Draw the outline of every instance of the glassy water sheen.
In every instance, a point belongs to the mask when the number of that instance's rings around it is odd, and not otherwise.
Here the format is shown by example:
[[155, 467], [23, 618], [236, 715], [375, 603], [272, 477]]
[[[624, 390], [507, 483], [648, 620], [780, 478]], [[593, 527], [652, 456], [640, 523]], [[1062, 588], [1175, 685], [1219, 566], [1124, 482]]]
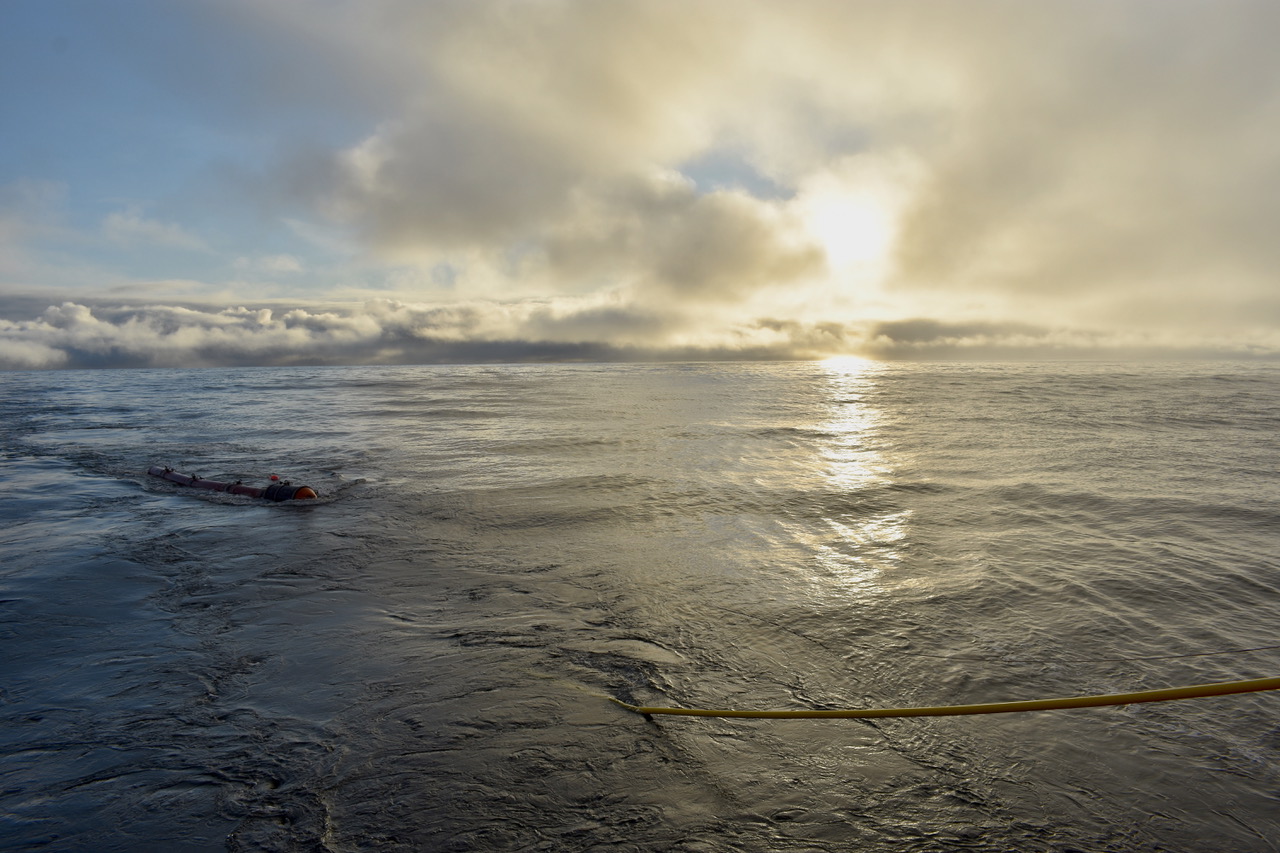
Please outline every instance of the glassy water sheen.
[[[7, 850], [162, 851], [1274, 851], [1280, 844], [1280, 693], [1106, 709], [944, 719], [788, 721], [636, 717], [602, 698], [695, 707], [822, 708], [968, 703], [1130, 690], [1280, 674], [1277, 650], [1191, 655], [1280, 644], [1280, 367], [1251, 365], [894, 366], [858, 364], [293, 368], [0, 374], [1, 510], [0, 835]], [[150, 464], [261, 483], [272, 472], [319, 489], [317, 503], [276, 505], [185, 489], [144, 475]]]

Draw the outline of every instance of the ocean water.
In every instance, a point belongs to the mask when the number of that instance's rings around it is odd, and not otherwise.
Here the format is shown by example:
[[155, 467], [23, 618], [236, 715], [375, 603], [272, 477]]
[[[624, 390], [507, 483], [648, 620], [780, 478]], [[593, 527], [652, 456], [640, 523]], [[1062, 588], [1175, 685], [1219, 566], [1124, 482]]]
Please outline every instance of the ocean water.
[[[887, 365], [854, 363], [287, 368], [0, 373], [0, 847], [7, 850], [110, 851], [1271, 851], [1280, 849], [1280, 693], [1035, 714], [892, 720], [747, 720], [636, 716], [610, 702], [745, 709], [873, 707], [970, 703], [1124, 691], [1280, 674], [1280, 579], [1280, 365]], [[318, 489], [318, 502], [277, 504], [193, 490], [145, 476], [150, 464], [260, 484], [272, 473]]]

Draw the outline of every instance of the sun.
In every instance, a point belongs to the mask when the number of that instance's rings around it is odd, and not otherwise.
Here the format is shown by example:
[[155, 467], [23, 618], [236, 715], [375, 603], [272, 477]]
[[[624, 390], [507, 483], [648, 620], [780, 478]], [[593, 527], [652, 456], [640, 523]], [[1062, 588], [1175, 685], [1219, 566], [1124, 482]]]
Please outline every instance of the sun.
[[824, 250], [829, 266], [835, 271], [842, 272], [860, 268], [881, 267], [887, 264], [896, 234], [894, 211], [880, 199], [870, 193], [846, 192], [831, 190], [813, 195], [807, 201], [804, 219], [806, 229]]
[[795, 201], [800, 224], [806, 238], [824, 251], [829, 272], [842, 283], [854, 281], [867, 286], [882, 284], [893, 274], [897, 247], [905, 217], [918, 190], [921, 178], [920, 169], [906, 157], [860, 155], [841, 160], [830, 168], [810, 175], [800, 183]]

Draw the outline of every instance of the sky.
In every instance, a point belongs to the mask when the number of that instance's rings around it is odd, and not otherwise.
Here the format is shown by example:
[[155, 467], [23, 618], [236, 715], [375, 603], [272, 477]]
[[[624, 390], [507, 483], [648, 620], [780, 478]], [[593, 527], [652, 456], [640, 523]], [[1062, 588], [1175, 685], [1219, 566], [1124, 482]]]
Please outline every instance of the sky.
[[1280, 4], [1269, 0], [253, 0], [0, 0], [0, 369], [455, 362], [762, 359], [1276, 358], [1280, 348]]

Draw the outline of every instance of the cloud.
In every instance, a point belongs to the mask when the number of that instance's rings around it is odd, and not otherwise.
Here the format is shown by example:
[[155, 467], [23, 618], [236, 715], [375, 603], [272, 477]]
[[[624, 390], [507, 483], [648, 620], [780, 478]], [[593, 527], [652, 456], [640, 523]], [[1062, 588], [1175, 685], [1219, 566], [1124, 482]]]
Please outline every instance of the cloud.
[[[798, 3], [550, 3], [401, 8], [404, 45], [433, 87], [359, 144], [336, 154], [316, 202], [392, 258], [441, 257], [459, 249], [499, 252], [519, 243], [547, 261], [544, 271], [564, 288], [647, 287], [656, 301], [693, 303], [817, 281], [822, 248], [799, 239], [786, 193], [833, 180], [858, 159], [898, 163], [894, 265], [872, 287], [895, 312], [911, 315], [930, 299], [947, 312], [998, 312], [1030, 322], [1143, 323], [1142, 303], [1182, 300], [1188, 308], [1164, 318], [1194, 328], [1206, 303], [1266, 298], [1280, 249], [1265, 233], [1280, 211], [1270, 144], [1280, 126], [1280, 75], [1265, 33], [1280, 14], [1269, 4], [1230, 1], [1224, 11], [1189, 2], [1050, 3]], [[718, 155], [746, 166], [783, 196], [761, 199], [738, 187], [711, 189], [667, 179], [685, 162], [714, 163]], [[1225, 327], [1257, 315], [1243, 307], [1218, 312]]]
[[209, 247], [199, 238], [189, 233], [177, 224], [144, 218], [137, 210], [115, 211], [104, 219], [102, 229], [104, 236], [113, 243], [127, 247], [144, 247], [179, 249], [193, 251], [209, 251]]
[[430, 263], [469, 252], [486, 254], [494, 267], [518, 245], [549, 262], [544, 270], [566, 289], [648, 285], [666, 291], [664, 298], [706, 300], [707, 296], [771, 279], [789, 279], [815, 264], [812, 249], [790, 246], [796, 236], [777, 204], [728, 187], [703, 195], [671, 166], [715, 148], [734, 83], [740, 82], [744, 50], [752, 43], [731, 6], [717, 3], [516, 4], [484, 3], [398, 6], [404, 39], [396, 54], [416, 57], [429, 95], [404, 102], [399, 113], [361, 142], [305, 167], [305, 178], [290, 183], [317, 208], [361, 234], [373, 250], [389, 261]]
[[[1212, 10], [1200, 3], [1049, 3], [1006, 6], [998, 22], [982, 14], [960, 21], [937, 55], [971, 75], [973, 84], [957, 88], [951, 136], [927, 148], [928, 171], [904, 221], [897, 289], [933, 292], [982, 291], [1015, 304], [1017, 311], [1074, 320], [1111, 314], [1122, 323], [1142, 322], [1120, 303], [1138, 293], [1151, 306], [1186, 300], [1177, 320], [1194, 327], [1206, 302], [1224, 303], [1274, 290], [1271, 271], [1280, 259], [1277, 241], [1261, 239], [1260, 231], [1280, 215], [1274, 158], [1264, 141], [1280, 130], [1280, 68], [1261, 33], [1280, 23], [1280, 9], [1273, 4], [1233, 1]], [[1243, 304], [1234, 321], [1248, 319]]]
[[617, 361], [632, 360], [807, 359], [847, 352], [887, 359], [979, 359], [1155, 356], [1280, 357], [1280, 332], [1262, 341], [1243, 342], [1229, 337], [1185, 339], [1150, 334], [993, 322], [946, 323], [925, 317], [889, 322], [803, 322], [790, 319], [763, 319], [724, 326], [713, 337], [663, 312], [596, 298], [533, 302], [426, 305], [382, 299], [330, 309], [239, 306], [221, 309], [166, 305], [93, 307], [71, 302], [49, 307], [30, 320], [0, 320], [0, 369], [131, 367], [196, 367], [299, 364], [512, 362], [555, 360]]
[[691, 182], [675, 173], [659, 173], [618, 183], [609, 189], [577, 199], [573, 211], [548, 232], [545, 243], [551, 272], [558, 278], [625, 281], [645, 291], [643, 302], [670, 304], [674, 301], [692, 304], [737, 300], [742, 293], [786, 285], [822, 274], [824, 262], [820, 251], [799, 229], [785, 203], [757, 199], [739, 190], [718, 190], [703, 194], [696, 192]]
[[[440, 0], [280, 0], [271, 4], [236, 0], [171, 12], [211, 38], [202, 50], [143, 49], [135, 60], [231, 148], [204, 175], [223, 193], [148, 201], [108, 215], [95, 235], [67, 235], [51, 183], [11, 193], [0, 225], [9, 281], [56, 277], [57, 296], [91, 308], [73, 324], [58, 312], [3, 331], [17, 359], [157, 363], [452, 359], [489, 353], [613, 357], [622, 352], [802, 356], [844, 350], [898, 358], [1051, 355], [1099, 352], [1272, 353], [1280, 317], [1278, 267], [1280, 70], [1271, 41], [1280, 9], [1268, 0], [1083, 0], [932, 2], [712, 0]], [[48, 272], [86, 236], [156, 259], [152, 265], [113, 275], [108, 261]], [[151, 307], [107, 306], [107, 288], [168, 281], [195, 282], [183, 293], [114, 291]], [[208, 198], [237, 217], [238, 239], [215, 236]], [[194, 304], [272, 304], [267, 321]], [[193, 316], [162, 306], [191, 299]], [[221, 70], [234, 47], [244, 62]]]
[[429, 305], [373, 300], [364, 304], [331, 310], [236, 307], [218, 310], [176, 306], [90, 306], [69, 302], [47, 308], [32, 320], [0, 321], [0, 370], [52, 367], [185, 367], [275, 364], [416, 363], [468, 361], [520, 361], [555, 359], [618, 360], [630, 358], [672, 359], [683, 358], [785, 357], [789, 352], [787, 337], [773, 330], [738, 329], [714, 342], [690, 343], [671, 336], [670, 319], [624, 307], [579, 302]]
[[288, 254], [278, 254], [253, 257], [240, 257], [235, 260], [235, 269], [244, 272], [260, 272], [269, 274], [290, 273], [299, 273], [303, 271], [302, 262], [295, 256]]
[[24, 340], [23, 330], [6, 321], [0, 321], [0, 369], [13, 369], [20, 370], [64, 367], [70, 358], [65, 350], [34, 340]]

